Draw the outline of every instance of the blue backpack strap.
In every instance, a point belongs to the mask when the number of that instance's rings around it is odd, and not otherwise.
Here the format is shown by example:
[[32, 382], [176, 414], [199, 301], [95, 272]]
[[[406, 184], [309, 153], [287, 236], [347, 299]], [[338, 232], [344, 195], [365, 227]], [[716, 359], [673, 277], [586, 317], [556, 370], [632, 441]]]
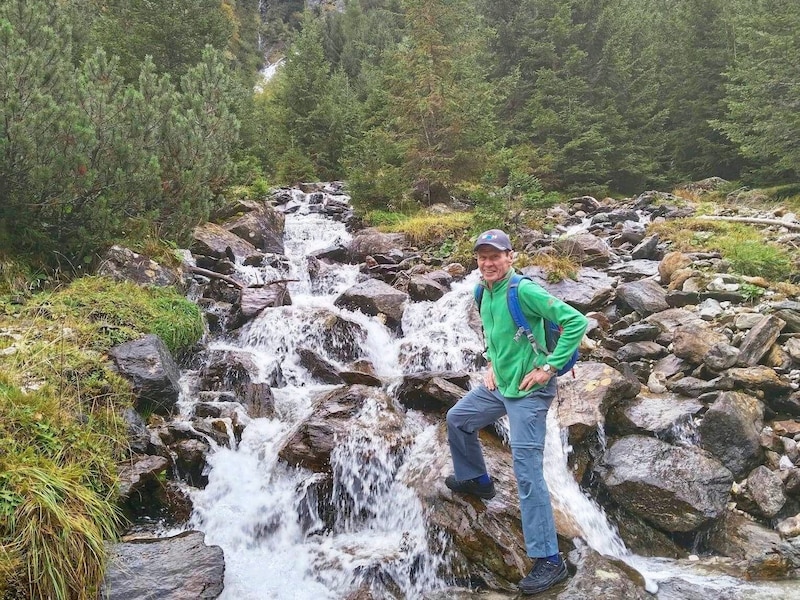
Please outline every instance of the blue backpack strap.
[[522, 280], [531, 278], [514, 272], [509, 281], [507, 293], [507, 300], [509, 311], [514, 322], [518, 329], [517, 335], [524, 334], [531, 344], [539, 353], [548, 354], [547, 350], [542, 348], [537, 341], [527, 320], [523, 313], [519, 299], [518, 290], [519, 285]]
[[480, 313], [481, 303], [484, 289], [480, 283], [475, 286], [474, 291], [474, 297], [477, 307], [479, 313]]
[[[544, 319], [545, 327], [546, 349], [542, 349], [532, 332], [531, 328], [524, 315], [519, 301], [518, 288], [521, 281], [530, 277], [515, 273], [509, 281], [507, 301], [509, 310], [513, 320], [518, 329], [518, 333], [522, 332], [527, 337], [534, 349], [543, 354], [549, 354], [554, 350], [561, 332], [561, 327], [555, 323]], [[579, 358], [579, 354], [576, 350], [565, 365], [556, 372], [559, 376], [571, 371]]]

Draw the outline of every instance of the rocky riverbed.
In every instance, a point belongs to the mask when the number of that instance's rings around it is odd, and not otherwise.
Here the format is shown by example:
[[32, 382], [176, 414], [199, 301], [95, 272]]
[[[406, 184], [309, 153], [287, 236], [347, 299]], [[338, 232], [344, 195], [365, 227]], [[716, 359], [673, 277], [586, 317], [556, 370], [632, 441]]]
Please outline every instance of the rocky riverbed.
[[[252, 324], [275, 311], [291, 311], [292, 297], [284, 232], [286, 216], [303, 210], [347, 225], [348, 237], [306, 255], [302, 286], [323, 293], [343, 264], [359, 272], [355, 282], [336, 295], [332, 306], [308, 307], [291, 358], [314, 384], [330, 386], [314, 396], [311, 409], [280, 445], [279, 462], [311, 474], [306, 492], [321, 531], [334, 531], [342, 504], [335, 471], [337, 446], [364, 425], [364, 406], [377, 407], [382, 417], [369, 429], [396, 464], [393, 474], [421, 503], [433, 540], [427, 552], [444, 556], [437, 568], [454, 589], [466, 586], [511, 592], [526, 569], [510, 455], [501, 426], [482, 432], [490, 472], [502, 482], [497, 499], [487, 503], [454, 496], [442, 484], [451, 467], [442, 425], [445, 411], [472, 385], [470, 374], [481, 367], [478, 320], [469, 300], [470, 265], [446, 262], [410, 245], [403, 235], [360, 228], [340, 184], [317, 184], [301, 190], [278, 190], [264, 202], [240, 201], [197, 230], [182, 272], [172, 273], [122, 248], [111, 249], [102, 271], [107, 275], [156, 285], [178, 280], [205, 310], [209, 331], [206, 345], [181, 363], [195, 375], [187, 379], [158, 338], [150, 337], [115, 348], [112, 358], [135, 385], [139, 410], [128, 415], [135, 460], [123, 469], [125, 508], [133, 518], [156, 516], [181, 524], [192, 514], [192, 491], [208, 485], [209, 454], [221, 447], [235, 449], [252, 420], [276, 416], [276, 391], [297, 383], [282, 360], [262, 361], [248, 351], [209, 343], [256, 332]], [[562, 376], [551, 426], [564, 432], [569, 472], [586, 495], [603, 508], [630, 553], [642, 559], [665, 559], [696, 574], [685, 578], [661, 577], [658, 598], [756, 598], [744, 581], [792, 581], [800, 567], [800, 301], [793, 287], [733, 274], [719, 254], [678, 252], [647, 231], [646, 224], [693, 214], [690, 201], [650, 191], [624, 202], [603, 202], [585, 196], [548, 212], [552, 233], [520, 229], [521, 252], [569, 254], [580, 266], [575, 278], [552, 283], [543, 269], [529, 266], [521, 271], [587, 315], [591, 322], [573, 375]], [[205, 590], [194, 598], [219, 596], [224, 568], [222, 552], [210, 553], [211, 568], [191, 567], [202, 562], [183, 538], [124, 544], [117, 551], [125, 568], [139, 554], [133, 578], [109, 574], [108, 598], [129, 598], [139, 576], [172, 581], [170, 589]], [[587, 541], [587, 528], [556, 499], [558, 533], [576, 574], [557, 594], [559, 598], [646, 598], [646, 581], [636, 569]], [[415, 306], [431, 311], [462, 289], [467, 290], [444, 311], [462, 310], [470, 331], [437, 346], [418, 341], [403, 328]], [[398, 341], [397, 374], [383, 374], [365, 349], [370, 326], [347, 315], [353, 311], [376, 319]], [[347, 598], [403, 597], [403, 587], [376, 563]], [[774, 236], [792, 240], [793, 228], [770, 223]], [[174, 553], [186, 570], [166, 568], [162, 553]], [[724, 584], [704, 585], [698, 567], [714, 578], [732, 578]], [[777, 598], [786, 590], [767, 586], [762, 597]]]

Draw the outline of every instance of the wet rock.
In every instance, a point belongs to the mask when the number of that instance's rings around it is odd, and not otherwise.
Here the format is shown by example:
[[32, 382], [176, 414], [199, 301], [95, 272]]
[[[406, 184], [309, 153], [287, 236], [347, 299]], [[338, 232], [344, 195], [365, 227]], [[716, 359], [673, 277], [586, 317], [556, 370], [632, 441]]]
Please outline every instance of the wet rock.
[[555, 242], [554, 246], [561, 254], [569, 256], [578, 261], [582, 266], [607, 265], [610, 259], [610, 249], [604, 240], [590, 233], [584, 233], [560, 239]]
[[603, 483], [617, 503], [660, 528], [672, 532], [691, 531], [718, 517], [725, 509], [733, 479], [731, 472], [714, 459], [708, 457], [696, 449], [673, 446], [656, 439], [639, 436], [627, 436], [612, 445], [607, 452], [599, 469]]
[[385, 315], [387, 327], [399, 328], [401, 323], [405, 305], [408, 299], [408, 295], [379, 280], [369, 279], [348, 289], [337, 298], [334, 303], [338, 307], [346, 308], [350, 310], [358, 310], [366, 314], [374, 316]]
[[341, 241], [338, 241], [330, 246], [312, 253], [310, 256], [319, 260], [329, 260], [338, 263], [346, 263], [349, 261], [350, 257], [349, 249], [345, 243]]
[[667, 293], [654, 280], [642, 280], [621, 284], [617, 289], [617, 296], [627, 305], [642, 316], [646, 316], [670, 309], [665, 298]]
[[586, 267], [579, 269], [575, 280], [568, 278], [556, 283], [547, 282], [547, 273], [541, 267], [526, 267], [521, 270], [525, 275], [530, 277], [550, 293], [582, 312], [586, 312], [600, 309], [606, 305], [613, 299], [617, 280], [595, 269]]
[[576, 574], [571, 578], [565, 590], [557, 596], [557, 600], [646, 600], [651, 597], [644, 589], [644, 580], [641, 574], [623, 562], [600, 554], [592, 550], [586, 550], [583, 557], [579, 560]]
[[562, 427], [568, 430], [569, 443], [575, 445], [580, 444], [596, 431], [599, 425], [605, 421], [605, 415], [614, 404], [626, 398], [634, 398], [640, 389], [639, 381], [633, 381], [615, 369], [603, 363], [591, 362], [578, 362], [575, 367], [575, 378], [563, 377], [559, 380], [558, 403], [558, 418]]
[[220, 259], [226, 258], [232, 262], [239, 262], [250, 265], [260, 264], [263, 259], [263, 254], [256, 249], [254, 245], [236, 235], [213, 223], [208, 222], [197, 226], [194, 231], [191, 249], [193, 253]]
[[219, 546], [207, 546], [204, 542], [204, 533], [189, 530], [171, 538], [151, 538], [113, 545], [110, 549], [109, 564], [103, 585], [102, 600], [141, 600], [145, 598], [154, 598], [174, 600], [213, 600], [222, 593], [225, 567], [223, 552]]
[[119, 467], [118, 474], [120, 482], [118, 490], [121, 502], [126, 502], [132, 495], [145, 496], [151, 495], [145, 490], [154, 484], [158, 485], [158, 475], [164, 472], [170, 464], [165, 457], [144, 455], [136, 457], [129, 463], [125, 463]]
[[181, 476], [185, 477], [188, 482], [195, 487], [202, 488], [207, 484], [208, 480], [204, 472], [206, 465], [206, 456], [210, 450], [210, 444], [199, 439], [182, 439], [169, 446], [175, 453], [175, 463]]
[[138, 340], [131, 341], [112, 348], [109, 352], [119, 372], [132, 382], [135, 396], [135, 409], [142, 414], [153, 412], [165, 415], [171, 414], [178, 399], [180, 388], [178, 367], [165, 344], [158, 335], [150, 334]]
[[334, 384], [338, 384], [344, 382], [337, 367], [312, 350], [305, 348], [298, 348], [298, 354], [300, 359], [299, 364], [308, 370], [312, 378], [323, 383]]
[[166, 268], [148, 257], [121, 246], [115, 245], [105, 252], [97, 269], [97, 275], [108, 277], [116, 281], [130, 281], [142, 286], [148, 285], [155, 286], [182, 286], [184, 282], [184, 277], [180, 268]]
[[301, 424], [279, 453], [280, 458], [293, 466], [301, 466], [317, 473], [331, 473], [331, 453], [336, 446], [342, 443], [352, 435], [359, 435], [354, 426], [356, 418], [369, 402], [375, 403], [381, 414], [381, 420], [377, 431], [385, 440], [390, 449], [398, 451], [410, 441], [400, 436], [402, 417], [391, 408], [391, 402], [384, 392], [373, 387], [356, 385], [338, 388], [322, 395], [314, 401], [315, 407], [313, 414]]
[[397, 390], [397, 397], [400, 403], [408, 408], [431, 412], [445, 412], [459, 400], [468, 390], [470, 386], [468, 373], [427, 371], [406, 375]]
[[[480, 436], [488, 469], [496, 481], [497, 495], [490, 501], [453, 493], [444, 484], [444, 480], [452, 471], [452, 462], [447, 445], [445, 428], [442, 424], [437, 430], [436, 436], [423, 440], [424, 446], [415, 451], [426, 458], [423, 467], [403, 470], [403, 481], [414, 490], [424, 507], [430, 523], [436, 530], [444, 532], [450, 538], [454, 560], [463, 564], [464, 575], [473, 581], [482, 581], [488, 588], [516, 591], [518, 582], [530, 569], [530, 559], [526, 556], [520, 521], [517, 494], [510, 451], [499, 440], [483, 431]], [[557, 513], [556, 520], [558, 533], [570, 538], [579, 532], [566, 524]]]
[[762, 579], [771, 580], [783, 578], [800, 565], [800, 552], [789, 544], [783, 541], [775, 531], [767, 528], [738, 513], [727, 511], [711, 531], [708, 541], [709, 547], [720, 554], [742, 561], [745, 573], [751, 579]]
[[620, 435], [640, 434], [647, 435], [652, 435], [667, 441], [675, 438], [680, 432], [681, 428], [705, 407], [702, 403], [694, 399], [681, 397], [673, 394], [661, 394], [641, 393], [636, 398], [615, 405], [609, 412], [607, 419], [608, 432]]
[[267, 375], [267, 381], [259, 382], [254, 381], [259, 377], [260, 370], [251, 353], [243, 351], [215, 351], [210, 355], [206, 365], [200, 370], [200, 386], [205, 390], [221, 392], [230, 391], [234, 393], [234, 398], [244, 406], [249, 416], [255, 418], [272, 416], [274, 409], [274, 397], [270, 385], [281, 385], [283, 378], [279, 365], [273, 365], [274, 370], [270, 370], [269, 365], [264, 365], [264, 371]]
[[785, 321], [773, 315], [769, 315], [762, 318], [746, 335], [739, 347], [739, 364], [745, 366], [752, 366], [758, 363], [763, 356], [775, 342], [786, 323]]
[[234, 328], [238, 327], [258, 316], [265, 308], [280, 306], [291, 305], [291, 298], [285, 284], [276, 284], [274, 285], [266, 285], [262, 287], [248, 287], [241, 290], [237, 305], [235, 309], [237, 313], [234, 319], [236, 325], [231, 325]]
[[122, 419], [126, 422], [127, 438], [128, 444], [132, 452], [146, 455], [150, 438], [150, 433], [142, 416], [131, 408], [127, 408], [122, 413]]
[[238, 204], [239, 212], [244, 213], [233, 221], [226, 222], [223, 227], [230, 232], [245, 240], [263, 252], [277, 254], [285, 254], [283, 239], [285, 224], [285, 216], [271, 207], [262, 203], [245, 200], [240, 200]]
[[728, 338], [722, 333], [716, 331], [705, 325], [700, 325], [698, 321], [691, 324], [679, 326], [674, 330], [673, 341], [673, 353], [680, 358], [684, 359], [695, 365], [702, 363], [706, 355], [715, 344], [728, 344]]
[[446, 291], [442, 285], [426, 275], [413, 275], [408, 282], [408, 293], [411, 300], [418, 301], [435, 301], [442, 297]]
[[763, 426], [763, 405], [756, 399], [746, 394], [737, 392], [723, 392], [706, 412], [698, 429], [700, 437], [701, 447], [707, 450], [723, 463], [735, 476], [739, 477], [757, 465], [763, 455], [760, 443], [760, 432]]

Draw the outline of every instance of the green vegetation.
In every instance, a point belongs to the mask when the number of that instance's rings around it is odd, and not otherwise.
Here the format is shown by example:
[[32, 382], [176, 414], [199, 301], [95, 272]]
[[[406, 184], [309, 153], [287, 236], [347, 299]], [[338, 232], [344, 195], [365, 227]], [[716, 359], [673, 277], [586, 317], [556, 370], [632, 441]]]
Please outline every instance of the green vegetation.
[[712, 221], [699, 218], [686, 218], [653, 224], [647, 229], [651, 233], [658, 233], [662, 238], [671, 242], [674, 250], [685, 251], [698, 250], [719, 251], [731, 264], [732, 269], [739, 274], [751, 276], [760, 276], [769, 280], [784, 281], [792, 274], [792, 257], [786, 248], [764, 241], [761, 230], [744, 224], [720, 221]]
[[0, 497], [0, 598], [96, 598], [105, 563], [105, 540], [114, 539], [121, 520], [115, 502], [116, 462], [127, 457], [127, 432], [118, 415], [132, 403], [130, 384], [111, 369], [105, 354], [113, 346], [151, 332], [160, 335], [173, 352], [187, 350], [203, 333], [199, 309], [175, 291], [161, 288], [144, 288], [97, 277], [84, 277], [57, 291], [36, 294], [23, 305], [0, 304], [0, 373]]

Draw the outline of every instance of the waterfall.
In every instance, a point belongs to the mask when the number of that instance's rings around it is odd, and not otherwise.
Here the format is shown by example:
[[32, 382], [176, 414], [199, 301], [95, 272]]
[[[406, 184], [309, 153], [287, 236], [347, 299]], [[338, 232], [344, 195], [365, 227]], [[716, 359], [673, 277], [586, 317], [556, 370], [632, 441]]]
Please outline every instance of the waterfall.
[[[308, 254], [350, 239], [344, 225], [310, 210], [305, 193], [294, 192], [301, 209], [286, 216], [285, 241], [287, 264], [280, 268], [238, 266], [241, 275], [255, 283], [289, 278], [292, 305], [268, 309], [236, 333], [212, 341], [209, 348], [250, 353], [260, 372], [254, 376], [261, 381], [282, 381], [274, 388], [274, 416], [267, 418], [238, 417], [246, 425], [240, 443], [231, 448], [214, 445], [208, 460], [208, 485], [192, 493], [194, 511], [188, 526], [205, 532], [207, 543], [222, 546], [226, 563], [224, 600], [302, 599], [339, 599], [369, 588], [380, 598], [411, 599], [453, 585], [447, 537], [430, 526], [421, 501], [406, 483], [408, 474], [425, 470], [438, 428], [412, 410], [391, 435], [405, 442], [393, 445], [382, 431], [387, 418], [386, 391], [378, 389], [360, 406], [344, 439], [337, 439], [330, 456], [331, 476], [289, 466], [278, 457], [281, 449], [315, 411], [315, 398], [338, 387], [315, 383], [296, 357], [298, 348], [309, 347], [339, 368], [354, 354], [371, 362], [391, 394], [402, 374], [425, 370], [472, 370], [483, 346], [479, 334], [469, 327], [466, 317], [477, 272], [458, 282], [439, 301], [409, 303], [402, 319], [403, 338], [393, 334], [378, 319], [333, 306], [337, 296], [359, 280], [358, 266], [337, 265], [310, 276]], [[555, 507], [569, 516], [581, 533], [582, 542], [601, 553], [620, 558], [644, 573], [651, 593], [656, 591], [656, 582], [675, 576], [676, 568], [664, 560], [632, 556], [599, 507], [579, 488], [567, 466], [568, 447], [552, 409], [549, 416], [544, 469]], [[332, 315], [357, 326], [364, 336], [355, 340], [347, 329], [331, 335], [321, 324]], [[192, 413], [187, 391], [181, 404], [183, 415]], [[323, 492], [333, 499], [328, 511], [319, 501]], [[508, 435], [505, 417], [497, 425], [498, 433]]]

